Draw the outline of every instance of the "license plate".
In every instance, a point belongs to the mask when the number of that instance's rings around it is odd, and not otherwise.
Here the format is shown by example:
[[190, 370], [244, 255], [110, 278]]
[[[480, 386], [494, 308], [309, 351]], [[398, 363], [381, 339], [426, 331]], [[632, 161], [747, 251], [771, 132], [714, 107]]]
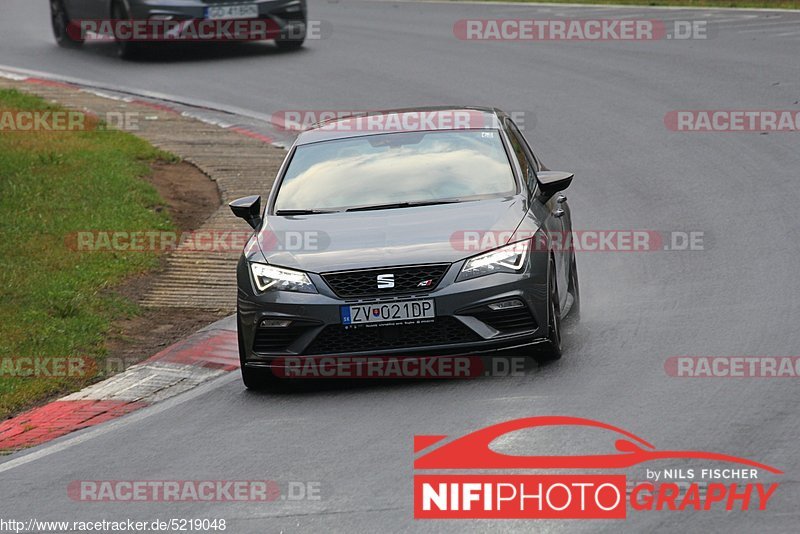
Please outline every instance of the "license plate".
[[214, 6], [206, 7], [205, 18], [211, 20], [245, 19], [253, 18], [257, 18], [259, 14], [258, 6], [254, 4], [250, 4], [246, 5]]
[[340, 308], [341, 319], [343, 325], [369, 324], [429, 318], [435, 318], [434, 300], [430, 299], [386, 303], [342, 306]]

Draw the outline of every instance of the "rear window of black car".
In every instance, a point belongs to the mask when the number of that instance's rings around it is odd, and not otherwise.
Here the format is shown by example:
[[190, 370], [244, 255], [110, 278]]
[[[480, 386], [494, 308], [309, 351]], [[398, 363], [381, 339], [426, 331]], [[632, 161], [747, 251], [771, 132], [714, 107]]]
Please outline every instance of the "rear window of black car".
[[495, 130], [447, 130], [443, 131], [408, 132], [374, 135], [319, 142], [297, 147], [285, 173], [274, 206], [274, 210], [346, 209], [350, 207], [405, 202], [421, 202], [451, 199], [470, 200], [514, 195], [518, 188], [499, 132]]

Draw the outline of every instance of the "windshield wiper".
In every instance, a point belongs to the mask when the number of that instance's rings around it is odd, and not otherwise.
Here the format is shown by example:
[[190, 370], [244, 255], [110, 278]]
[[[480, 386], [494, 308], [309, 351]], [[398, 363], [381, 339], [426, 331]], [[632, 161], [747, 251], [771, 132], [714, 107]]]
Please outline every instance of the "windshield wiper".
[[359, 206], [346, 209], [347, 212], [376, 210], [401, 208], [433, 205], [458, 203], [463, 201], [456, 199], [445, 199], [443, 200], [419, 201], [390, 203], [375, 205]]
[[283, 210], [277, 210], [274, 215], [281, 216], [306, 215], [314, 214], [318, 214], [335, 213], [341, 210], [314, 209], [287, 209]]

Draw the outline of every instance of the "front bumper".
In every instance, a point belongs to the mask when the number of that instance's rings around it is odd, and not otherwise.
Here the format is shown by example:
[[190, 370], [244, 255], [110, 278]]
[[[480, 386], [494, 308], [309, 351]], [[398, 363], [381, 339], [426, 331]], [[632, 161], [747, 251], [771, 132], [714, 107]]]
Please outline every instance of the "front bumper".
[[274, 16], [283, 15], [286, 19], [305, 17], [307, 10], [305, 0], [243, 0], [239, 2], [219, 2], [196, 0], [192, 1], [148, 0], [129, 0], [131, 17], [135, 19], [146, 19], [156, 16], [172, 16], [178, 19], [201, 19], [205, 17], [206, 7], [245, 4], [254, 4], [258, 6], [260, 16]]
[[[286, 357], [305, 357], [400, 356], [433, 358], [456, 355], [473, 355], [524, 348], [541, 342], [547, 337], [547, 272], [530, 261], [526, 271], [520, 274], [498, 273], [470, 280], [454, 282], [463, 262], [452, 264], [434, 291], [378, 298], [344, 299], [337, 296], [318, 274], [308, 273], [320, 294], [274, 292], [258, 295], [253, 291], [246, 261], [239, 262], [238, 323], [243, 364], [249, 367], [265, 367], [280, 366]], [[340, 315], [340, 306], [350, 304], [380, 304], [422, 298], [435, 300], [436, 319], [415, 323], [400, 323], [351, 328], [343, 327]], [[509, 300], [519, 301], [520, 307], [498, 311], [490, 309], [487, 305]], [[261, 326], [263, 320], [291, 321], [289, 326]]]
[[[208, 7], [244, 4], [255, 4], [258, 8], [258, 19], [248, 19], [268, 22], [269, 33], [276, 38], [298, 38], [305, 35], [307, 22], [307, 8], [305, 0], [254, 0], [239, 2], [206, 2], [199, 0], [192, 1], [172, 2], [168, 0], [130, 0], [130, 10], [131, 18], [135, 20], [142, 20], [167, 19], [173, 21], [187, 21], [200, 22], [206, 20], [206, 11]], [[256, 38], [249, 35], [241, 35], [243, 40]]]

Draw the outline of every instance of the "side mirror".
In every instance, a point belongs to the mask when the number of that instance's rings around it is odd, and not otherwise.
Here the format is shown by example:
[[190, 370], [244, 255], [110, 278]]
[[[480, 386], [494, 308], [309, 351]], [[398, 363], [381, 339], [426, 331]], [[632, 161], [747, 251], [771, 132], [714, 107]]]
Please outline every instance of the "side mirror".
[[240, 198], [231, 202], [229, 205], [234, 215], [245, 220], [255, 229], [261, 225], [261, 196], [258, 195], [251, 196]]
[[570, 185], [574, 177], [573, 173], [558, 171], [540, 171], [537, 175], [537, 179], [540, 192], [539, 198], [542, 202], [546, 202], [550, 198], [556, 193], [565, 189]]

